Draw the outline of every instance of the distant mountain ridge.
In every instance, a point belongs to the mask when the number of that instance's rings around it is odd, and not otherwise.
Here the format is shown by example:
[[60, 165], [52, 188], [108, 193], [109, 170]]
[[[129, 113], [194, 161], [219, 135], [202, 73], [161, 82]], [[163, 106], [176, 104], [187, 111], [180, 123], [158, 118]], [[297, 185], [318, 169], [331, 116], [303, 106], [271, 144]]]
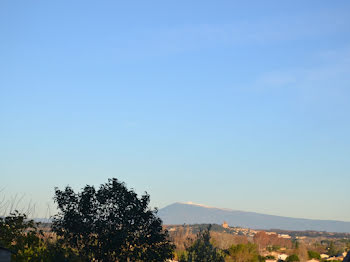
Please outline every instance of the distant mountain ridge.
[[350, 222], [330, 220], [321, 220], [297, 218], [286, 217], [280, 216], [263, 214], [252, 212], [240, 211], [228, 209], [223, 209], [197, 204], [191, 202], [187, 203], [178, 203], [180, 202], [166, 206], [158, 211], [158, 216], [162, 219], [164, 224], [199, 224], [203, 223], [222, 224], [224, 220], [231, 226], [236, 226], [245, 228], [260, 229], [276, 229], [302, 231], [307, 230], [321, 231], [350, 233]]

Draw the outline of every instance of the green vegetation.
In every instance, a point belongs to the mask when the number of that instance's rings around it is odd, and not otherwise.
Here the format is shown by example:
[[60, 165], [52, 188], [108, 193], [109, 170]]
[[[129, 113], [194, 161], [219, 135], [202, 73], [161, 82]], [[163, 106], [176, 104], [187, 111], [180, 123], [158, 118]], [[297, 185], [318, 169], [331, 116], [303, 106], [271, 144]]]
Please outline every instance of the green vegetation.
[[66, 246], [74, 248], [82, 261], [141, 261], [157, 262], [172, 258], [174, 246], [170, 242], [166, 231], [163, 231], [161, 220], [155, 215], [156, 211], [153, 211], [148, 208], [150, 197], [146, 194], [138, 198], [136, 193], [132, 190], [128, 190], [124, 184], [115, 179], [110, 179], [108, 183], [104, 184], [97, 190], [92, 186], [86, 186], [81, 193], [75, 193], [72, 188], [68, 187], [63, 191], [56, 188], [55, 197], [59, 209], [59, 213], [54, 219], [53, 226], [53, 230]]
[[162, 227], [162, 222], [156, 215], [156, 210], [149, 210], [149, 195], [145, 194], [139, 198], [133, 190], [128, 190], [124, 184], [115, 179], [111, 179], [105, 184], [101, 185], [98, 190], [91, 186], [86, 186], [81, 192], [75, 193], [69, 186], [62, 191], [56, 188], [54, 201], [58, 204], [59, 213], [54, 217], [52, 232], [45, 234], [38, 228], [38, 224], [32, 220], [28, 220], [26, 215], [16, 212], [4, 218], [0, 218], [0, 245], [9, 249], [14, 252], [14, 261], [52, 262], [63, 261], [77, 262], [98, 261], [110, 262], [143, 261], [155, 262], [164, 261], [173, 257], [174, 246], [168, 239], [168, 233]]
[[275, 251], [275, 252], [281, 249], [281, 247], [277, 245], [270, 245], [272, 246], [268, 246], [267, 249], [266, 247], [267, 251], [271, 252]]
[[319, 253], [315, 251], [310, 250], [309, 249], [308, 254], [309, 259], [321, 259], [320, 255]]
[[9, 249], [17, 254], [17, 258], [16, 261], [41, 260], [43, 257], [43, 242], [41, 238], [42, 232], [38, 232], [37, 228], [37, 224], [32, 220], [27, 220], [27, 216], [16, 211], [5, 218], [0, 218], [0, 245]]
[[33, 220], [28, 220], [26, 215], [16, 211], [5, 218], [0, 218], [0, 245], [7, 248], [13, 252], [14, 251], [13, 260], [18, 262], [31, 261], [44, 262], [67, 261], [77, 261], [77, 257], [70, 248], [64, 249], [60, 242], [52, 239], [50, 236], [46, 236], [42, 231], [38, 229], [39, 224], [34, 222]]
[[24, 262], [85, 262], [89, 261], [124, 262], [153, 262], [164, 261], [174, 257], [181, 262], [263, 262], [268, 259], [276, 259], [276, 253], [266, 253], [273, 252], [293, 254], [286, 258], [286, 262], [295, 262], [316, 259], [322, 261], [319, 254], [326, 253], [330, 256], [336, 256], [350, 248], [350, 237], [341, 239], [333, 238], [290, 239], [282, 238], [277, 234], [260, 231], [253, 235], [250, 230], [238, 231], [233, 228], [224, 228], [219, 225], [200, 224], [196, 225], [169, 225], [170, 236], [168, 231], [163, 229], [162, 222], [157, 216], [156, 211], [149, 208], [149, 195], [145, 194], [140, 197], [132, 190], [127, 189], [124, 183], [120, 182], [116, 179], [111, 179], [96, 189], [92, 186], [85, 186], [80, 192], [76, 192], [70, 187], [66, 187], [63, 191], [56, 188], [54, 199], [58, 207], [58, 213], [54, 218], [52, 224], [48, 224], [45, 228], [40, 224], [28, 219], [26, 215], [16, 211], [5, 217], [0, 217], [0, 246], [7, 248], [14, 252], [13, 261]]
[[329, 244], [327, 254], [332, 257], [332, 256], [336, 256], [338, 253], [339, 252], [336, 248], [333, 241], [332, 240]]
[[293, 254], [289, 256], [288, 256], [285, 261], [288, 262], [296, 262], [300, 261], [299, 257], [297, 256], [299, 255]]
[[181, 255], [179, 261], [180, 262], [224, 262], [224, 255], [220, 253], [220, 251], [211, 244], [210, 239], [210, 225], [206, 230], [202, 231], [197, 234], [197, 238], [192, 245], [187, 248], [186, 247], [186, 252]]
[[232, 245], [228, 250], [228, 255], [232, 259], [228, 261], [243, 262], [257, 262], [265, 260], [259, 254], [257, 247], [257, 245], [252, 243], [246, 243], [248, 244], [244, 244]]

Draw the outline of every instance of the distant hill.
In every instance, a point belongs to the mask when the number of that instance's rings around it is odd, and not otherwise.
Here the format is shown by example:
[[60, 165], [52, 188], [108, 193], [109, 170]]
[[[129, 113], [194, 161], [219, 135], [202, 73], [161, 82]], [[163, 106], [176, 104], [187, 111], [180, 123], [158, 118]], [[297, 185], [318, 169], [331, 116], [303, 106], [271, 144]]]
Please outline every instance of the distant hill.
[[191, 203], [174, 203], [159, 210], [158, 215], [163, 221], [163, 223], [168, 225], [173, 224], [200, 224], [204, 223], [221, 224], [225, 221], [227, 222], [229, 226], [233, 226], [256, 229], [273, 229], [294, 230], [298, 231], [309, 230], [333, 232], [343, 232], [350, 233], [350, 222], [327, 220], [320, 220], [296, 218], [286, 217], [249, 212], [226, 209], [215, 208]]

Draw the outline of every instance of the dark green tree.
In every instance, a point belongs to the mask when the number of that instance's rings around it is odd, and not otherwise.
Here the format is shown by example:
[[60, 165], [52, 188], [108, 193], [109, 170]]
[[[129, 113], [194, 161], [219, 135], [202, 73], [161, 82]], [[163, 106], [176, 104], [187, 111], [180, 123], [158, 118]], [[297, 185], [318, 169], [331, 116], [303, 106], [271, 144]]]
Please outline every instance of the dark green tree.
[[206, 230], [202, 231], [197, 234], [197, 237], [193, 244], [187, 248], [186, 249], [186, 253], [181, 256], [179, 262], [225, 262], [224, 257], [217, 248], [216, 248], [211, 244], [210, 239], [210, 225]]
[[335, 245], [333, 241], [331, 241], [328, 247], [327, 254], [331, 257], [336, 256], [339, 252], [339, 250], [337, 250]]
[[109, 179], [107, 183], [100, 186], [98, 190], [89, 185], [85, 186], [81, 192], [75, 193], [72, 188], [68, 186], [62, 191], [56, 188], [54, 199], [58, 206], [59, 213], [54, 217], [53, 226], [53, 231], [57, 233], [58, 238], [77, 251], [82, 261], [105, 261], [103, 262], [116, 261], [122, 262], [131, 261], [164, 261], [173, 256], [174, 245], [168, 240], [168, 233], [162, 227], [162, 221], [156, 215], [157, 210], [152, 210], [148, 208], [150, 198], [147, 193], [138, 198], [137, 194], [132, 190], [128, 190], [125, 184], [115, 179]]
[[296, 262], [300, 261], [299, 257], [297, 256], [299, 255], [293, 254], [289, 256], [288, 256], [285, 261], [288, 262]]

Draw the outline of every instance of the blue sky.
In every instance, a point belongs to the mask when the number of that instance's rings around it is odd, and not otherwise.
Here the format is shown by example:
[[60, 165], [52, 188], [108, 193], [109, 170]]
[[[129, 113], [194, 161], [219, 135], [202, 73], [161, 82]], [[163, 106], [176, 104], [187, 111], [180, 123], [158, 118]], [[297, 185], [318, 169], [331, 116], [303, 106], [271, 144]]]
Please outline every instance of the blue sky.
[[45, 216], [47, 204], [51, 202], [55, 186], [62, 187], [68, 184], [78, 189], [87, 184], [98, 185], [115, 176], [140, 193], [147, 191], [151, 196], [152, 206], [162, 207], [177, 201], [189, 201], [214, 206], [288, 216], [350, 221], [349, 197], [350, 167], [350, 3], [346, 1], [256, 1], [241, 3], [230, 1], [203, 1], [29, 1], [1, 1], [0, 6], [0, 186], [3, 196], [10, 198], [17, 194], [25, 196], [22, 203], [36, 203], [36, 216]]

